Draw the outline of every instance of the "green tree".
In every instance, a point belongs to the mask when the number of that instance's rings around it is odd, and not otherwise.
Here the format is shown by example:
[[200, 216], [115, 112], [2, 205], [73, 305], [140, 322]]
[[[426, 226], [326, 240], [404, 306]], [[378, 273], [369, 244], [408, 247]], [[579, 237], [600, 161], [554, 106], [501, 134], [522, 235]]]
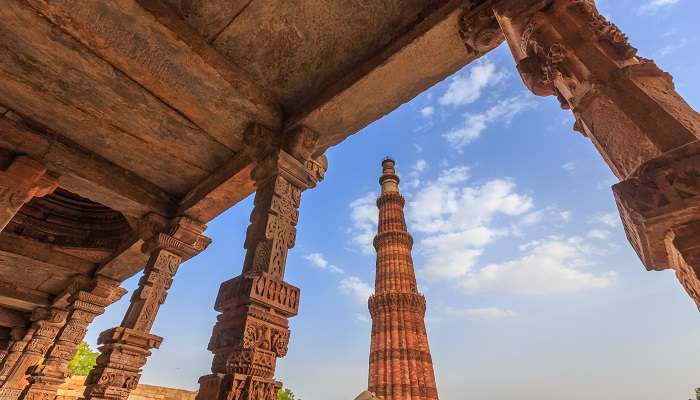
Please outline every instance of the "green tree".
[[278, 392], [277, 396], [277, 400], [300, 400], [302, 399], [297, 399], [294, 394], [290, 389], [282, 389]]
[[82, 376], [87, 376], [96, 364], [96, 360], [100, 352], [92, 351], [87, 342], [83, 341], [80, 344], [75, 355], [68, 365], [68, 369], [75, 375]]

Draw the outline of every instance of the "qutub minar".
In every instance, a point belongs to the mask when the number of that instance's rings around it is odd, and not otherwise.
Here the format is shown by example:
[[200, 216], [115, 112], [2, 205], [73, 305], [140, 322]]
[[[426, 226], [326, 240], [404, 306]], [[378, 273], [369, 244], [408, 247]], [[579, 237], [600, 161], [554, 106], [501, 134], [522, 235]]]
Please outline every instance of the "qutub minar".
[[375, 292], [369, 299], [368, 305], [372, 320], [372, 325], [368, 390], [382, 400], [415, 400], [438, 399], [437, 390], [424, 320], [426, 305], [425, 297], [418, 292], [411, 252], [413, 239], [407, 230], [403, 209], [405, 201], [399, 190], [399, 178], [396, 174], [394, 160], [387, 158], [382, 162], [383, 172], [380, 178], [381, 194], [377, 201], [379, 212], [378, 232], [374, 240], [374, 246], [377, 252]]

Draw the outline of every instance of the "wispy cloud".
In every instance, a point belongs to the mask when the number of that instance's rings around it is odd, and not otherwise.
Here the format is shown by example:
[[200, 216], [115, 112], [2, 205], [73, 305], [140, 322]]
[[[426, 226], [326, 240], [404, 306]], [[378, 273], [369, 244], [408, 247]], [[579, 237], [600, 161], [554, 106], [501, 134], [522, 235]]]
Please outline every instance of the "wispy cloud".
[[425, 118], [427, 119], [431, 118], [434, 114], [435, 112], [435, 108], [432, 106], [426, 106], [420, 110], [421, 115]]
[[445, 106], [456, 106], [470, 104], [478, 100], [482, 95], [482, 91], [486, 88], [497, 84], [507, 77], [507, 71], [498, 69], [494, 63], [487, 59], [484, 59], [469, 67], [467, 71], [454, 77], [450, 83], [446, 92], [438, 100], [439, 104]]
[[511, 97], [500, 101], [486, 110], [479, 113], [468, 113], [464, 114], [464, 121], [463, 125], [444, 134], [443, 137], [453, 147], [460, 151], [467, 145], [480, 137], [485, 130], [491, 125], [498, 122], [510, 123], [515, 116], [528, 109], [533, 108], [536, 104], [533, 100], [522, 96]]
[[377, 197], [376, 193], [370, 192], [364, 196], [355, 200], [350, 203], [351, 215], [350, 215], [352, 226], [351, 230], [353, 234], [353, 243], [358, 246], [361, 251], [366, 254], [372, 254], [374, 250], [372, 246], [373, 239], [376, 232], [378, 220], [378, 210], [376, 206], [376, 201]]
[[571, 161], [562, 165], [562, 167], [566, 172], [573, 173], [576, 169], [576, 163], [572, 161]]
[[446, 315], [453, 317], [461, 317], [473, 319], [496, 320], [511, 318], [517, 315], [514, 311], [508, 309], [504, 309], [496, 307], [474, 308], [460, 308], [446, 307], [444, 311]]
[[649, 0], [638, 9], [638, 14], [642, 15], [647, 14], [653, 14], [667, 7], [672, 6], [680, 2], [680, 0]]
[[612, 211], [608, 212], [599, 213], [595, 214], [589, 218], [588, 222], [592, 224], [602, 224], [613, 228], [618, 227], [621, 225], [619, 213]]
[[351, 296], [359, 303], [363, 303], [367, 301], [370, 296], [373, 292], [373, 288], [367, 283], [363, 281], [359, 278], [355, 276], [351, 276], [341, 280], [339, 284], [339, 288], [342, 292]]
[[657, 51], [656, 54], [661, 57], [669, 55], [685, 48], [690, 42], [687, 38], [682, 38], [678, 40], [668, 44]]
[[320, 269], [325, 269], [335, 273], [344, 274], [345, 271], [335, 265], [329, 263], [321, 253], [310, 253], [304, 257], [314, 266]]

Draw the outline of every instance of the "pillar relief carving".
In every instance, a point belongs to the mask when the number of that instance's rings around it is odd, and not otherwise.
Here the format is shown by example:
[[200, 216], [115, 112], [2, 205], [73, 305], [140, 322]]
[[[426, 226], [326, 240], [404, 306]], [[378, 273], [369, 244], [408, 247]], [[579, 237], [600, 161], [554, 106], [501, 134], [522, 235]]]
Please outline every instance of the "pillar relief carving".
[[[201, 377], [198, 399], [217, 399], [223, 396], [231, 400], [246, 399], [275, 399], [281, 384], [273, 379], [277, 359], [286, 355], [290, 334], [288, 318], [297, 314], [300, 294], [299, 289], [283, 281], [287, 252], [294, 246], [301, 194], [303, 190], [313, 187], [323, 178], [327, 165], [326, 157], [313, 157], [317, 141], [316, 133], [301, 127], [283, 138], [257, 141], [273, 147], [264, 147], [258, 153], [260, 161], [252, 174], [258, 186], [244, 246], [246, 254], [241, 275], [222, 284], [214, 307], [220, 313], [208, 347], [214, 354], [212, 369], [213, 374]], [[260, 127], [250, 129], [257, 137], [275, 137]]]
[[21, 355], [32, 336], [35, 330], [33, 326], [28, 329], [25, 329], [20, 327], [14, 328], [11, 332], [11, 339], [9, 344], [7, 353], [0, 367], [0, 389], [6, 380], [9, 374], [14, 365]]
[[27, 383], [27, 373], [37, 366], [41, 360], [47, 353], [61, 329], [65, 324], [68, 311], [64, 309], [55, 307], [48, 308], [39, 308], [35, 310], [32, 316], [32, 334], [21, 352], [14, 363], [10, 368], [0, 390], [0, 399], [5, 400], [16, 400], [19, 396]]
[[4, 229], [17, 212], [23, 205], [34, 197], [42, 197], [51, 193], [58, 187], [58, 180], [56, 176], [47, 171], [45, 167], [38, 162], [26, 156], [17, 156], [5, 170], [0, 171], [0, 232]]
[[149, 218], [142, 232], [151, 232], [151, 236], [144, 242], [143, 251], [150, 255], [138, 287], [132, 295], [130, 305], [119, 327], [102, 332], [98, 339], [100, 354], [96, 366], [87, 378], [85, 395], [86, 399], [99, 399], [126, 400], [130, 392], [137, 386], [141, 373], [141, 369], [145, 364], [151, 349], [158, 348], [162, 341], [161, 337], [151, 334], [151, 328], [160, 307], [164, 302], [175, 275], [181, 263], [202, 251], [211, 243], [210, 239], [202, 235], [207, 226], [188, 218], [180, 217], [162, 225], [159, 218]]
[[627, 237], [648, 270], [675, 269], [680, 281], [699, 306], [700, 266], [689, 248], [681, 245], [691, 241], [692, 229], [679, 228], [700, 220], [700, 143], [700, 116], [676, 92], [671, 76], [659, 69], [653, 61], [639, 56], [623, 32], [599, 13], [593, 0], [496, 0], [494, 4], [494, 11], [515, 58], [524, 83], [533, 93], [543, 96], [556, 95], [563, 108], [572, 110], [576, 119], [575, 129], [590, 138], [612, 170], [622, 182], [613, 187]]
[[21, 398], [28, 400], [51, 400], [55, 399], [58, 387], [69, 377], [68, 364], [75, 354], [78, 346], [84, 338], [89, 325], [97, 316], [102, 314], [107, 306], [120, 299], [127, 292], [119, 286], [119, 282], [104, 277], [98, 276], [72, 295], [69, 302], [67, 322], [46, 354], [44, 362], [31, 373], [28, 379], [29, 383], [23, 392]]

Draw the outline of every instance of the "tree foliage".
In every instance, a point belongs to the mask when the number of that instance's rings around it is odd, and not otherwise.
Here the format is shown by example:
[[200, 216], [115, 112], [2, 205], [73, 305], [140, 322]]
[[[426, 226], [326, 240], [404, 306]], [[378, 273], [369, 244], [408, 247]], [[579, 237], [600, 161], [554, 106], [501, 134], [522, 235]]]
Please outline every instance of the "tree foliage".
[[80, 344], [75, 355], [68, 365], [69, 370], [75, 375], [82, 376], [87, 376], [96, 364], [96, 362], [99, 352], [93, 351], [90, 347], [87, 342], [83, 341]]
[[302, 399], [297, 399], [294, 394], [290, 389], [282, 389], [278, 392], [277, 396], [277, 400], [300, 400]]

